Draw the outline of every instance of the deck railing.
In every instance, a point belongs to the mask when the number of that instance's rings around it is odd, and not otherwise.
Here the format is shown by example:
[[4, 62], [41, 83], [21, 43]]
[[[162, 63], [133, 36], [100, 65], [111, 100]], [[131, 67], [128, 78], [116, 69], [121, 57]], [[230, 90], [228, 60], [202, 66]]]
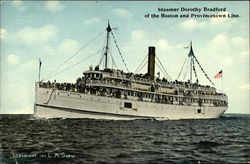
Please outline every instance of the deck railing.
[[[178, 100], [179, 101], [175, 100], [172, 101], [179, 102], [180, 99], [192, 100], [190, 99], [197, 100], [201, 99], [206, 100], [214, 100], [227, 101], [227, 97], [224, 95], [206, 95], [202, 94], [190, 95], [184, 95], [183, 93], [171, 94], [167, 94], [156, 92], [144, 91], [138, 90], [138, 92], [141, 92], [147, 94], [155, 94], [159, 96], [172, 97], [178, 98]], [[83, 93], [76, 85], [77, 84], [67, 83], [54, 83], [46, 82], [48, 83], [40, 82], [39, 85], [39, 87], [44, 88], [50, 88], [66, 91], [74, 92]], [[86, 82], [86, 86], [96, 86], [111, 87], [113, 88], [114, 86], [121, 89], [129, 91], [135, 91], [136, 88], [131, 88], [131, 85], [126, 85], [122, 83], [118, 83], [114, 81], [112, 82], [108, 81], [94, 80], [87, 80]], [[208, 104], [210, 103], [206, 103], [204, 104]]]

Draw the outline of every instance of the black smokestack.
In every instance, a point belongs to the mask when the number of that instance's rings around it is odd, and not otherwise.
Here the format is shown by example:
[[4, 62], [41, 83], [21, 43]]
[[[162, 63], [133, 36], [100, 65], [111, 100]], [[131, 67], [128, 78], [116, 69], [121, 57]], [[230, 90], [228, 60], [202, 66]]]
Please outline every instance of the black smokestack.
[[148, 56], [148, 72], [147, 72], [149, 76], [150, 80], [154, 80], [155, 70], [155, 47], [149, 47]]

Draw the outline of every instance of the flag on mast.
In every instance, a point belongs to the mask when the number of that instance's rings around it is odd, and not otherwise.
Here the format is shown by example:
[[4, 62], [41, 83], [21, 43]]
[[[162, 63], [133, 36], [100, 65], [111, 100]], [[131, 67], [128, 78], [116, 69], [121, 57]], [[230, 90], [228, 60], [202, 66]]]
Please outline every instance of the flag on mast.
[[214, 76], [214, 78], [221, 78], [222, 76], [222, 69], [219, 73]]

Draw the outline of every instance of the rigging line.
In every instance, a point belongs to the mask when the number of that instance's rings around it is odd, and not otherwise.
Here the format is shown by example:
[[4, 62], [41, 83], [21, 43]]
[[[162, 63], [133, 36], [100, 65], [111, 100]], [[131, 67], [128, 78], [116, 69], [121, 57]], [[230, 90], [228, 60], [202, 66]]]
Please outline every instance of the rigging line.
[[144, 66], [148, 63], [146, 62], [145, 62], [140, 69], [136, 72], [134, 73], [139, 73], [140, 72], [143, 67], [144, 69]]
[[[99, 53], [102, 49], [88, 56], [82, 60], [77, 62], [77, 63], [74, 64], [69, 67], [66, 68], [59, 72], [54, 75], [53, 76], [56, 76], [69, 69], [74, 67], [79, 64], [91, 57], [94, 56]], [[51, 76], [50, 75], [47, 79], [51, 78], [52, 76]]]
[[98, 65], [101, 67], [101, 64], [103, 60], [105, 53], [106, 45], [105, 47], [106, 43], [106, 40], [104, 40], [104, 42], [103, 51], [101, 53], [102, 55]]
[[161, 72], [162, 70], [162, 72], [168, 81], [171, 81], [170, 76], [169, 78], [168, 74], [165, 74], [167, 73], [163, 70], [162, 66], [160, 66], [156, 61], [156, 64], [160, 70]]
[[161, 62], [157, 56], [157, 59], [160, 64], [168, 77], [170, 81], [172, 81], [171, 77], [169, 75]]
[[[166, 75], [166, 72], [165, 72], [160, 64], [160, 62], [156, 57], [157, 60], [155, 62], [160, 70], [162, 71], [165, 76], [166, 76], [167, 80], [170, 80], [169, 76]], [[157, 62], [158, 60], [159, 64]]]
[[172, 80], [165, 69], [158, 57], [156, 56], [157, 59], [160, 64], [167, 75], [170, 80], [171, 82]]
[[[101, 64], [105, 55], [106, 46], [107, 38], [104, 39], [103, 47], [103, 51], [101, 53], [102, 55], [101, 60], [100, 60], [98, 65], [101, 67]], [[105, 66], [105, 61], [103, 62], [104, 64], [104, 68]]]
[[135, 71], [135, 73], [139, 71], [138, 70], [142, 65], [145, 61], [147, 57], [147, 55], [146, 55], [142, 62], [140, 64]]
[[127, 71], [129, 72], [128, 68], [125, 62], [121, 52], [119, 48], [115, 38], [113, 32], [111, 31], [112, 36], [114, 40], [115, 44], [122, 59], [123, 64], [124, 64]]
[[161, 71], [162, 71], [164, 75], [167, 79], [169, 82], [170, 80], [168, 76], [167, 76], [164, 70], [162, 70], [162, 69], [158, 63], [156, 61], [156, 64], [160, 70]]
[[111, 59], [108, 60], [110, 60], [110, 64], [112, 69], [114, 68], [114, 60], [112, 55], [111, 52], [113, 52], [111, 42], [109, 44], [108, 52], [110, 53]]
[[101, 66], [101, 63], [103, 59], [104, 55], [105, 54], [103, 54], [98, 64], [98, 66]]
[[168, 81], [168, 78], [165, 73], [157, 62], [156, 63], [156, 64], [160, 70], [167, 79]]
[[188, 57], [186, 69], [186, 72], [183, 77], [183, 81], [184, 81], [188, 72], [189, 68], [189, 63], [188, 65], [190, 58]]
[[55, 71], [53, 71], [46, 76], [45, 78], [46, 78], [51, 75], [59, 68], [71, 59], [75, 56], [81, 51], [85, 48], [96, 39], [102, 34], [105, 30], [101, 32], [97, 35], [91, 40], [82, 47], [80, 49], [67, 59], [61, 64], [57, 67], [53, 70]]
[[177, 78], [178, 81], [179, 77], [181, 74], [183, 70], [185, 64], [187, 60], [187, 58], [186, 58], [183, 64], [180, 72]]
[[198, 78], [197, 73], [195, 67], [195, 63], [193, 59], [193, 69], [197, 82], [198, 80]]
[[172, 81], [171, 80], [168, 74], [166, 74], [166, 73], [162, 67], [162, 66], [157, 63], [156, 63], [159, 68], [163, 73], [165, 77], [166, 77], [168, 81]]
[[[101, 63], [104, 57], [103, 49], [101, 54], [103, 55], [102, 55], [100, 60], [98, 64], [98, 66], [101, 66]], [[103, 48], [104, 49], [104, 48]]]
[[109, 51], [112, 61], [115, 67], [118, 69], [118, 68], [113, 58], [113, 56], [109, 48], [108, 52]]
[[203, 72], [208, 80], [210, 81], [213, 86], [215, 86], [211, 79], [209, 78], [204, 69], [203, 69], [195, 55], [193, 55], [196, 61], [200, 68]]

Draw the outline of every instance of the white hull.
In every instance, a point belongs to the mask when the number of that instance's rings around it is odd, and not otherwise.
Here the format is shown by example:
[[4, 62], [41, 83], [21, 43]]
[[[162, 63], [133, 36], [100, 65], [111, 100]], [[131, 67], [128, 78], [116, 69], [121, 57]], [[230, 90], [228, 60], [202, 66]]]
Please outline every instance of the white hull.
[[[37, 87], [36, 90], [35, 117], [44, 118], [83, 118], [106, 119], [124, 120], [135, 119], [156, 118], [173, 120], [184, 119], [205, 119], [218, 118], [226, 111], [227, 107], [201, 106], [191, 106], [181, 105], [165, 104], [146, 102], [113, 98], [110, 97], [98, 96], [73, 92], [70, 92]], [[132, 103], [132, 107], [128, 108], [124, 107], [124, 102]], [[199, 109], [200, 113], [197, 113]]]

